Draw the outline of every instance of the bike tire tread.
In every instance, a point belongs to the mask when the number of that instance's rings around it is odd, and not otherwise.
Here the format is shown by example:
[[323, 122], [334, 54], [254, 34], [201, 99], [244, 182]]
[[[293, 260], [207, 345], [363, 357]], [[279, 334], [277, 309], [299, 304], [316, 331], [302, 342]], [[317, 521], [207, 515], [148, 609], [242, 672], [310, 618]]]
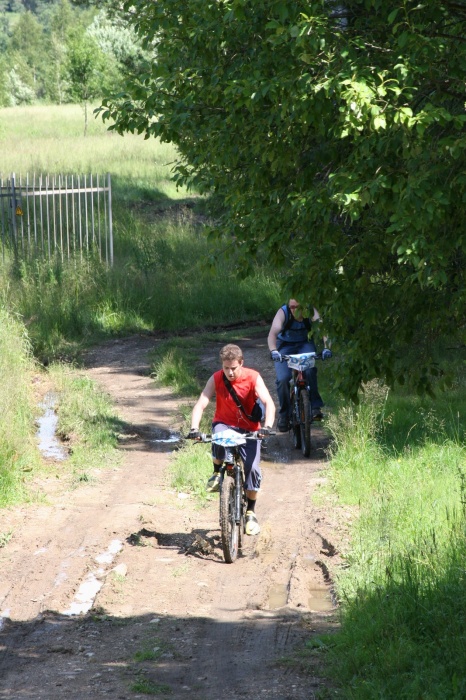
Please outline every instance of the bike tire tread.
[[304, 457], [309, 457], [311, 450], [311, 427], [310, 404], [310, 398], [307, 390], [303, 390], [300, 394], [300, 419], [301, 441], [301, 449]]
[[[232, 563], [237, 559], [239, 548], [239, 529], [237, 525], [231, 522], [230, 507], [231, 500], [234, 504], [234, 501], [236, 488], [234, 480], [231, 476], [225, 475], [220, 495], [220, 523], [222, 547], [224, 556], [226, 563]], [[232, 528], [236, 529], [236, 548], [232, 548], [231, 536], [233, 535]]]

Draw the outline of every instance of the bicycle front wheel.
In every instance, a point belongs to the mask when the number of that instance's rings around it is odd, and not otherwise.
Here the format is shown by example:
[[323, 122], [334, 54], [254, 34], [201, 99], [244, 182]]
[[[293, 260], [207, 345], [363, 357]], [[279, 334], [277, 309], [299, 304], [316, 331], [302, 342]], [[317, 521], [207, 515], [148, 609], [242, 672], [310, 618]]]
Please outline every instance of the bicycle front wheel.
[[226, 563], [233, 563], [236, 559], [238, 555], [240, 539], [240, 524], [236, 524], [235, 512], [236, 488], [234, 480], [231, 476], [225, 476], [223, 482], [220, 497], [220, 522], [222, 545], [224, 557]]
[[300, 422], [299, 401], [299, 397], [292, 390], [291, 395], [291, 405], [292, 409], [291, 418], [291, 424], [293, 440], [293, 445], [295, 449], [301, 449], [301, 443], [302, 445], [301, 437]]
[[309, 394], [307, 390], [302, 390], [300, 394], [299, 403], [300, 421], [301, 447], [303, 456], [309, 457], [311, 449], [311, 429], [310, 406]]

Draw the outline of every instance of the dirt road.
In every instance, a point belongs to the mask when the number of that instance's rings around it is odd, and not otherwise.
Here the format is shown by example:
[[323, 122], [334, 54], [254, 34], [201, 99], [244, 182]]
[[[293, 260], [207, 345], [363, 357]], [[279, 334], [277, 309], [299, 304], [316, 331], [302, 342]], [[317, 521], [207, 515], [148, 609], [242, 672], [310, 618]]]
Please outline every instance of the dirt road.
[[[92, 479], [71, 490], [62, 481], [58, 461], [38, 486], [46, 495], [43, 502], [0, 513], [0, 533], [13, 532], [10, 540], [0, 550], [0, 698], [91, 700], [102, 697], [131, 700], [152, 695], [171, 699], [213, 700], [257, 697], [278, 700], [311, 700], [326, 687], [317, 667], [307, 674], [282, 660], [305, 640], [336, 625], [327, 566], [338, 558], [338, 547], [344, 532], [340, 516], [311, 504], [311, 496], [322, 481], [325, 439], [321, 428], [314, 431], [314, 448], [309, 460], [293, 449], [288, 434], [271, 437], [263, 464], [263, 486], [256, 510], [263, 530], [257, 538], [248, 538], [241, 558], [233, 565], [224, 564], [219, 538], [217, 501], [201, 509], [185, 494], [174, 492], [167, 480], [167, 466], [176, 444], [169, 441], [177, 418], [177, 402], [168, 390], [156, 388], [149, 375], [148, 351], [157, 343], [156, 337], [136, 336], [106, 344], [87, 354], [87, 373], [114, 398], [119, 415], [131, 428], [121, 442], [121, 462], [92, 473]], [[274, 397], [274, 376], [263, 336], [241, 340], [246, 365], [259, 369]], [[210, 344], [202, 359], [208, 372], [217, 370], [219, 344]]]

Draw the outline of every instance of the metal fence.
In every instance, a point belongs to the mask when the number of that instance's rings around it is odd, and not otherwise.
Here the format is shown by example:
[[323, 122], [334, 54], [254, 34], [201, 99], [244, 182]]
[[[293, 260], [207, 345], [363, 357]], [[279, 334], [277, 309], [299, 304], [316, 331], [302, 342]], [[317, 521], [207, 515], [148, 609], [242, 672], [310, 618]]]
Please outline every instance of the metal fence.
[[7, 249], [11, 249], [16, 259], [35, 257], [59, 257], [63, 260], [93, 252], [109, 265], [113, 266], [113, 240], [111, 186], [110, 173], [105, 176], [79, 175], [51, 175], [26, 176], [24, 180], [12, 174], [6, 179], [0, 178], [0, 228], [3, 260]]

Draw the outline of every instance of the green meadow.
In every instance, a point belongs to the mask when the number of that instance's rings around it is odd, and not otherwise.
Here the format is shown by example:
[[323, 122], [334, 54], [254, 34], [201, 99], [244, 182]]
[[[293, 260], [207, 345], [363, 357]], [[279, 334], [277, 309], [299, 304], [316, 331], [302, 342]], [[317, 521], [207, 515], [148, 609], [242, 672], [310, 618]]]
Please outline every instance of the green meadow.
[[168, 144], [162, 144], [154, 140], [144, 140], [143, 136], [129, 134], [122, 136], [109, 131], [101, 119], [90, 116], [87, 135], [83, 138], [84, 112], [80, 106], [71, 104], [59, 106], [37, 106], [4, 108], [0, 110], [0, 141], [2, 149], [1, 175], [34, 173], [53, 174], [85, 174], [89, 173], [102, 174], [110, 172], [117, 185], [121, 185], [122, 192], [117, 192], [117, 203], [127, 187], [129, 192], [140, 187], [155, 198], [181, 199], [186, 196], [185, 192], [177, 191], [170, 179], [170, 167], [176, 156], [174, 148]]

